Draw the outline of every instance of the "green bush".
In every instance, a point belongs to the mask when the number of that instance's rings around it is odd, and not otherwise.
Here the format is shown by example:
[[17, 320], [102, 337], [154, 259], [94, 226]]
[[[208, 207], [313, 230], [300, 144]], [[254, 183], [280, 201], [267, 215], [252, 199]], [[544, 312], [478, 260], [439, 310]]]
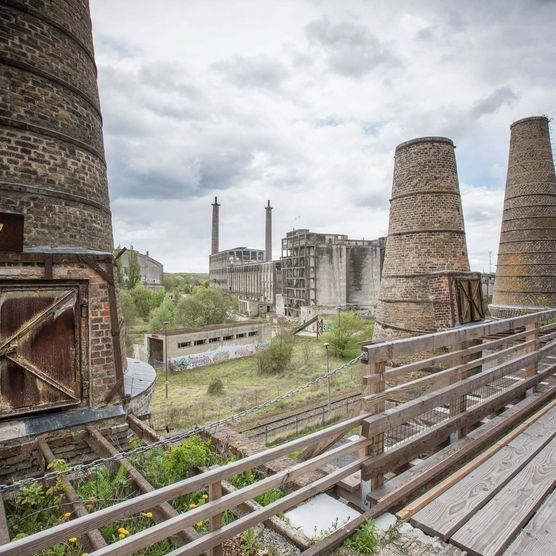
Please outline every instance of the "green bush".
[[334, 323], [333, 327], [326, 331], [321, 338], [322, 343], [328, 343], [330, 351], [335, 357], [348, 358], [354, 357], [360, 353], [360, 343], [372, 337], [372, 324], [355, 314], [347, 312], [341, 313], [338, 317], [338, 321]]
[[167, 329], [169, 330], [173, 328], [174, 318], [174, 305], [172, 301], [169, 297], [165, 297], [159, 307], [154, 310], [151, 320], [149, 322], [149, 330], [152, 332], [161, 332], [164, 328], [164, 322], [168, 322]]
[[207, 393], [211, 395], [221, 395], [223, 394], [225, 389], [223, 381], [219, 378], [215, 377], [213, 378], [212, 378], [209, 384], [207, 389]]
[[257, 353], [257, 368], [259, 374], [278, 374], [284, 372], [288, 366], [291, 360], [293, 351], [293, 337], [287, 333], [283, 333], [273, 338], [270, 343], [265, 349], [261, 350]]

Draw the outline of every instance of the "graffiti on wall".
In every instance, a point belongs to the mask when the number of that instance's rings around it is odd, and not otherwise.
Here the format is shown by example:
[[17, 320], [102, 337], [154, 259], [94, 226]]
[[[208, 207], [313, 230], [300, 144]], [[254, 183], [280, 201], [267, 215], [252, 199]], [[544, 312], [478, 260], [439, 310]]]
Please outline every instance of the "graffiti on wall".
[[268, 345], [269, 341], [251, 344], [239, 345], [226, 345], [220, 346], [216, 349], [209, 351], [200, 353], [174, 357], [169, 360], [170, 366], [173, 371], [177, 372], [214, 364], [233, 359], [248, 356], [255, 354], [257, 350], [261, 349]]

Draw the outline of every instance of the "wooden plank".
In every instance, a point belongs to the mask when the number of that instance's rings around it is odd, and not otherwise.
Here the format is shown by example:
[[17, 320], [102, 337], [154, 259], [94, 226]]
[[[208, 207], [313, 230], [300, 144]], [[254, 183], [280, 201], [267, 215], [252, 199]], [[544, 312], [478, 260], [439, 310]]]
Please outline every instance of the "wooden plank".
[[398, 340], [384, 342], [377, 344], [365, 345], [363, 349], [369, 353], [369, 362], [373, 359], [386, 360], [394, 360], [400, 357], [420, 353], [430, 352], [469, 340], [477, 339], [490, 334], [514, 330], [531, 323], [540, 322], [556, 317], [556, 310], [550, 310], [492, 322], [466, 326], [454, 329]]
[[[136, 497], [113, 505], [83, 517], [59, 525], [0, 547], [0, 555], [23, 556], [31, 555], [74, 536], [78, 537], [91, 529], [100, 527], [139, 512], [144, 511], [163, 502], [193, 491], [219, 479], [223, 479], [277, 458], [321, 439], [342, 429], [347, 431], [360, 422], [364, 416], [359, 416], [277, 447], [247, 457], [232, 463]], [[301, 463], [262, 480], [248, 488], [222, 498], [223, 503], [238, 504], [272, 488], [280, 486], [345, 454], [354, 453], [370, 444], [368, 439], [363, 439], [348, 443], [330, 451], [308, 462]], [[196, 521], [207, 518], [207, 516], [201, 517], [196, 508], [186, 513], [197, 517]], [[202, 506], [204, 511], [213, 508], [210, 503]]]
[[[71, 505], [75, 516], [81, 517], [89, 515], [87, 509], [68, 479], [66, 477], [61, 479], [63, 486], [64, 496]], [[86, 533], [87, 541], [90, 546], [94, 551], [107, 545], [98, 529], [94, 529]], [[56, 458], [45, 440], [40, 440], [38, 443], [38, 447], [46, 464], [49, 464], [56, 460]]]
[[550, 353], [556, 351], [556, 341], [532, 353], [528, 353], [496, 366], [477, 375], [464, 379], [457, 383], [403, 404], [395, 408], [385, 411], [381, 414], [365, 418], [362, 425], [362, 435], [368, 438], [386, 430], [400, 425], [436, 407], [446, 405], [451, 401], [479, 387], [487, 385], [491, 381], [518, 370], [530, 364], [539, 360]]
[[556, 439], [554, 439], [526, 465], [505, 487], [502, 491], [477, 513], [450, 538], [452, 543], [473, 555], [488, 556], [498, 556], [508, 547], [556, 485], [556, 475], [553, 471], [556, 467]]
[[[326, 490], [331, 487], [344, 477], [355, 472], [360, 466], [364, 459], [360, 458], [354, 462], [338, 470], [331, 474], [321, 478], [310, 484], [297, 490], [262, 508], [257, 512], [242, 517], [217, 531], [208, 534], [191, 543], [187, 546], [181, 547], [171, 552], [167, 556], [195, 556], [214, 545], [234, 536], [259, 523], [268, 517], [284, 511]], [[128, 550], [124, 552], [113, 552], [114, 556], [132, 553]], [[134, 537], [130, 537], [114, 545], [127, 542], [132, 541]], [[102, 556], [98, 553], [90, 556]]]
[[[125, 468], [130, 478], [137, 487], [144, 493], [151, 493], [155, 491], [154, 487], [143, 476], [126, 458], [121, 458], [116, 463]], [[106, 454], [110, 456], [118, 455], [119, 451], [95, 428], [88, 426], [86, 429], [93, 440], [91, 446], [95, 451], [99, 448]], [[153, 508], [154, 517], [157, 522], [162, 522], [178, 515], [178, 512], [167, 502], [162, 502]], [[172, 539], [175, 543], [180, 544], [197, 538], [200, 536], [191, 526], [177, 533], [177, 538]]]
[[5, 544], [10, 542], [10, 534], [3, 500], [1, 493], [0, 496], [0, 545]]
[[[214, 502], [219, 500], [222, 496], [223, 491], [221, 482], [218, 481], [209, 485], [209, 500]], [[222, 514], [220, 513], [211, 517], [209, 521], [209, 531], [216, 531], [221, 528], [222, 524]], [[223, 556], [223, 548], [221, 544], [215, 544], [210, 550], [210, 556]]]
[[[449, 483], [453, 485], [429, 503], [429, 492], [423, 499], [419, 505], [422, 509], [416, 512], [411, 519], [411, 523], [430, 534], [437, 535], [445, 541], [467, 520], [487, 503], [556, 435], [556, 411], [543, 408], [542, 412], [537, 413], [484, 453], [462, 469], [469, 473], [460, 480], [461, 470], [449, 477]], [[556, 401], [551, 404], [553, 410]], [[530, 419], [537, 419], [533, 423]], [[443, 490], [445, 485], [441, 483]], [[403, 519], [407, 518], [404, 514]]]
[[[486, 423], [471, 431], [464, 437], [440, 450], [423, 460], [418, 464], [387, 481], [383, 487], [376, 489], [369, 494], [369, 499], [373, 504], [435, 466], [453, 457], [458, 452], [465, 449], [465, 457], [469, 456], [475, 450], [479, 450], [483, 445], [506, 431], [555, 395], [554, 389], [541, 394], [537, 393], [519, 402], [501, 414], [491, 419]], [[471, 449], [466, 446], [472, 443]]]
[[[151, 442], [157, 442], [164, 439], [153, 429], [146, 422], [139, 419], [135, 415], [128, 414], [127, 419], [128, 423], [133, 431], [138, 437]], [[168, 441], [164, 445], [164, 449], [170, 449], [171, 445]]]
[[[455, 416], [414, 436], [409, 440], [391, 449], [386, 453], [373, 458], [363, 465], [362, 476], [364, 477], [380, 468], [385, 471], [396, 468], [412, 459], [415, 455], [436, 447], [448, 437], [450, 433], [459, 428], [471, 425], [487, 415], [501, 408], [509, 402], [524, 394], [527, 389], [536, 385], [546, 376], [555, 372], [552, 368], [541, 374], [514, 385], [496, 396], [472, 407], [466, 413]], [[554, 390], [550, 390], [548, 399], [554, 395]]]
[[528, 556], [545, 556], [554, 553], [556, 534], [556, 490], [548, 498], [505, 553], [505, 556], [522, 556], [525, 554]]
[[[394, 395], [409, 392], [413, 392], [422, 387], [430, 386], [437, 388], [448, 386], [454, 377], [459, 377], [461, 373], [474, 369], [484, 363], [498, 359], [504, 356], [517, 351], [522, 351], [528, 346], [534, 348], [537, 341], [536, 339], [529, 342], [523, 343], [492, 353], [486, 355], [482, 357], [420, 378], [391, 387], [382, 393], [366, 396], [361, 399], [370, 401], [373, 400], [385, 399]], [[457, 350], [462, 355], [468, 355], [467, 350]], [[472, 352], [473, 354], [479, 352], [478, 348]], [[482, 351], [485, 346], [480, 346]]]

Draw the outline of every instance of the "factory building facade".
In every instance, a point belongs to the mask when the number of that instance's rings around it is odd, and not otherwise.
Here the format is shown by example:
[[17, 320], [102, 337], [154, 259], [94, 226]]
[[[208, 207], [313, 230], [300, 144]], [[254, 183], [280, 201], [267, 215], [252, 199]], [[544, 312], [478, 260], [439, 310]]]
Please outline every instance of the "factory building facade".
[[[147, 288], [155, 290], [160, 289], [164, 287], [163, 278], [163, 264], [149, 256], [148, 250], [145, 255], [135, 250], [140, 269], [141, 281]], [[127, 249], [120, 257], [124, 277], [127, 279], [129, 275], [129, 254], [132, 249]]]
[[347, 235], [318, 233], [312, 232], [306, 229], [299, 229], [288, 233], [282, 241], [282, 297], [280, 305], [286, 317], [304, 320], [319, 312], [329, 312], [346, 305], [369, 310], [373, 313], [377, 302], [385, 247], [385, 237], [374, 240], [349, 240]]

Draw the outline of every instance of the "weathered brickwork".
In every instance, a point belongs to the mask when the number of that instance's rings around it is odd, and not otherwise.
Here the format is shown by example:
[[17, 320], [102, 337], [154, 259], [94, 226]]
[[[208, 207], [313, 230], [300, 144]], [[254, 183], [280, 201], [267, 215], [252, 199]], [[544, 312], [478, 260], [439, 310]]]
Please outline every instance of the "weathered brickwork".
[[[0, 468], [0, 484], [8, 483], [12, 481], [31, 476], [41, 476], [45, 470], [45, 466], [38, 449], [36, 437], [29, 437], [24, 440], [19, 439], [3, 442], [0, 448], [0, 460], [2, 464]], [[42, 436], [47, 442], [56, 457], [73, 465], [81, 463], [86, 463], [98, 458], [86, 441], [87, 433], [82, 427], [75, 427], [53, 432]], [[113, 444], [122, 450], [129, 449], [129, 426], [120, 418], [108, 421], [104, 421], [99, 429]]]
[[450, 327], [458, 323], [458, 318], [452, 280], [447, 276], [456, 272], [469, 272], [469, 266], [453, 142], [449, 139], [432, 137], [418, 139], [400, 144], [396, 150], [389, 227], [373, 340], [378, 341], [403, 337]]
[[[115, 357], [121, 357], [125, 369], [125, 353], [115, 354], [113, 349], [112, 330], [110, 315], [110, 302], [108, 294], [108, 286], [104, 279], [84, 263], [76, 262], [74, 255], [67, 258], [57, 255], [52, 267], [52, 279], [62, 281], [83, 281], [86, 288], [87, 316], [82, 319], [81, 342], [81, 406], [99, 407], [108, 404], [106, 398], [117, 383]], [[45, 264], [29, 262], [23, 254], [21, 263], [16, 261], [20, 256], [13, 254], [11, 262], [0, 261], [0, 280], [8, 280], [20, 283], [24, 281], [44, 279]], [[105, 268], [109, 268], [104, 259], [109, 260], [106, 256], [99, 264]], [[117, 395], [111, 403], [122, 402]]]
[[0, 9], [0, 54], [2, 58], [0, 77], [0, 130], [1, 138], [0, 178], [1, 210], [26, 214], [25, 246], [60, 246], [83, 247], [111, 252], [113, 245], [102, 131], [88, 2], [80, 0], [9, 0]]
[[515, 122], [511, 127], [510, 149], [502, 225], [493, 298], [490, 310], [493, 317], [504, 318], [537, 310], [546, 306], [556, 306], [556, 180], [547, 117], [532, 117]]

